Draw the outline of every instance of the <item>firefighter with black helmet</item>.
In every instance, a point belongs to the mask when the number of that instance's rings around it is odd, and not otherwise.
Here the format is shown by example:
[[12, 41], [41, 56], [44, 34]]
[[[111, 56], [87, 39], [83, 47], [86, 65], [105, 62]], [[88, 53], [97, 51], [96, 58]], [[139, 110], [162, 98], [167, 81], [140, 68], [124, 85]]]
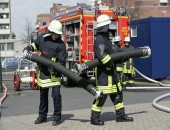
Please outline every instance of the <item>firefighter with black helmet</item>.
[[97, 19], [97, 31], [95, 39], [94, 48], [95, 58], [97, 58], [102, 64], [102, 66], [97, 67], [96, 70], [96, 85], [97, 89], [102, 91], [103, 95], [101, 98], [97, 99], [95, 99], [92, 105], [91, 118], [91, 124], [96, 125], [104, 125], [104, 122], [100, 119], [100, 115], [102, 111], [102, 108], [105, 102], [108, 95], [109, 95], [115, 107], [116, 111], [116, 121], [119, 122], [126, 122], [133, 121], [133, 119], [132, 117], [128, 117], [125, 113], [124, 106], [122, 99], [122, 87], [119, 80], [117, 76], [116, 70], [114, 64], [114, 63], [109, 55], [113, 53], [112, 43], [110, 39], [109, 38], [109, 25], [111, 22], [110, 18], [108, 15], [102, 14], [104, 15], [100, 15]]
[[[60, 124], [61, 116], [61, 110], [62, 106], [61, 101], [61, 95], [60, 91], [61, 83], [61, 74], [56, 72], [53, 67], [54, 66], [50, 65], [47, 67], [43, 65], [39, 65], [39, 69], [37, 73], [38, 80], [37, 83], [40, 89], [40, 97], [39, 114], [38, 118], [35, 120], [35, 124], [38, 124], [43, 123], [47, 121], [48, 105], [48, 94], [49, 88], [52, 88], [52, 95], [54, 108], [52, 125], [54, 126]], [[54, 62], [58, 62], [60, 64], [65, 65], [66, 59], [66, 48], [64, 43], [61, 39], [62, 29], [62, 25], [59, 21], [55, 20], [52, 20], [48, 27], [48, 32], [46, 33], [41, 33], [34, 43], [33, 43], [25, 48], [24, 47], [24, 51], [40, 51], [40, 55], [43, 57], [50, 59]]]
[[[122, 77], [123, 82], [122, 82], [125, 88], [126, 88], [127, 84], [129, 84], [131, 86], [135, 85], [134, 84], [134, 78], [135, 74], [134, 71], [135, 73], [133, 66], [133, 58], [129, 58], [128, 60], [123, 63], [123, 79]], [[135, 49], [130, 43], [130, 39], [129, 37], [125, 37], [124, 43], [125, 45], [122, 49], [122, 51], [130, 51]]]

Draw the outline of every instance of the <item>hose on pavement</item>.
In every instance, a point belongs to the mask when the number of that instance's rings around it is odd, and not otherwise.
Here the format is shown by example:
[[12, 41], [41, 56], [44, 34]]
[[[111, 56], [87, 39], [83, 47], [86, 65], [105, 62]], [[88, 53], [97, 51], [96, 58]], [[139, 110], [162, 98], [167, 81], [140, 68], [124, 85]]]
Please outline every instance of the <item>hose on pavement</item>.
[[[170, 113], [170, 108], [166, 107], [163, 106], [158, 104], [157, 102], [164, 99], [168, 97], [170, 97], [170, 93], [168, 93], [163, 95], [162, 95], [154, 99], [152, 103], [153, 107], [154, 107], [162, 111]], [[140, 72], [134, 67], [134, 70], [145, 79], [151, 82], [159, 84], [161, 86], [170, 87], [170, 84], [163, 84], [162, 82], [154, 80], [146, 76]]]

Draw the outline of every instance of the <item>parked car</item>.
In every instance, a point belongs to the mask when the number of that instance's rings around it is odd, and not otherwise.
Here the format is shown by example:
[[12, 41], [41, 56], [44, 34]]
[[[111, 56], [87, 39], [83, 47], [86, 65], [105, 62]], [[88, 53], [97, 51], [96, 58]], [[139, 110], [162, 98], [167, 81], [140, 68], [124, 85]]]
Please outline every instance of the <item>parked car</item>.
[[3, 60], [1, 64], [2, 68], [5, 68], [6, 64], [7, 64], [12, 60], [15, 58], [7, 58]]
[[14, 59], [7, 60], [4, 62], [3, 62], [2, 66], [2, 70], [5, 71], [14, 71], [19, 68], [20, 65], [20, 69], [24, 69], [27, 65], [28, 68], [30, 68], [30, 65], [33, 63], [31, 61], [24, 59], [20, 58], [22, 59], [18, 58], [12, 58]]

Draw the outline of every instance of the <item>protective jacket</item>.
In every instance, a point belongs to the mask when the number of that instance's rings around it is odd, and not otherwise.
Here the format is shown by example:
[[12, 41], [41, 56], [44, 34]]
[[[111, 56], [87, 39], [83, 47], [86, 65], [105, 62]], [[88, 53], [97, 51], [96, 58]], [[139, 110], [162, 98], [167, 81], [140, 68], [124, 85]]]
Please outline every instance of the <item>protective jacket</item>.
[[115, 70], [113, 61], [111, 59], [110, 54], [113, 54], [112, 42], [111, 41], [109, 38], [109, 36], [108, 32], [109, 26], [104, 26], [97, 29], [97, 33], [95, 39], [94, 48], [95, 58], [99, 59], [103, 65], [96, 68], [96, 84], [98, 89], [103, 91], [103, 95], [104, 94], [114, 93], [117, 92], [116, 82], [118, 83], [117, 75]]
[[[61, 39], [60, 36], [56, 41], [52, 40], [51, 36], [44, 36], [46, 35], [42, 33], [42, 34], [38, 35], [40, 36], [35, 40], [35, 42], [31, 44], [32, 51], [40, 51], [40, 56], [50, 59], [54, 62], [57, 62], [63, 65], [65, 65], [66, 57], [66, 48], [64, 43]], [[41, 87], [46, 87], [57, 86], [61, 85], [61, 74], [57, 73], [52, 66], [49, 66], [47, 67], [43, 65], [39, 65], [38, 76], [38, 80], [37, 84]]]
[[[133, 60], [134, 59], [130, 58], [125, 62], [123, 64], [123, 73], [126, 73], [131, 74], [133, 70]], [[130, 46], [124, 46], [122, 49], [122, 51], [130, 51], [135, 49], [133, 46], [129, 45]]]

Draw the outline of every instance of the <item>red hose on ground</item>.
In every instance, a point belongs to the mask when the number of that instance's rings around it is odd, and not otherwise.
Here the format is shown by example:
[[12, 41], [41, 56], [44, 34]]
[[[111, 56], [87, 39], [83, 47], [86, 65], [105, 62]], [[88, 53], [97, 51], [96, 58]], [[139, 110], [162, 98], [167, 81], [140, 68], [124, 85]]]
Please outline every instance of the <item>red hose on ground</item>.
[[4, 96], [0, 97], [0, 119], [1, 117], [1, 113], [2, 109], [1, 111], [2, 105], [3, 100], [4, 101], [7, 96], [7, 87], [3, 84], [2, 83], [3, 91], [3, 95]]
[[3, 91], [3, 95], [0, 99], [0, 104], [2, 104], [2, 103], [5, 99], [7, 95], [7, 87], [3, 84], [2, 83]]

